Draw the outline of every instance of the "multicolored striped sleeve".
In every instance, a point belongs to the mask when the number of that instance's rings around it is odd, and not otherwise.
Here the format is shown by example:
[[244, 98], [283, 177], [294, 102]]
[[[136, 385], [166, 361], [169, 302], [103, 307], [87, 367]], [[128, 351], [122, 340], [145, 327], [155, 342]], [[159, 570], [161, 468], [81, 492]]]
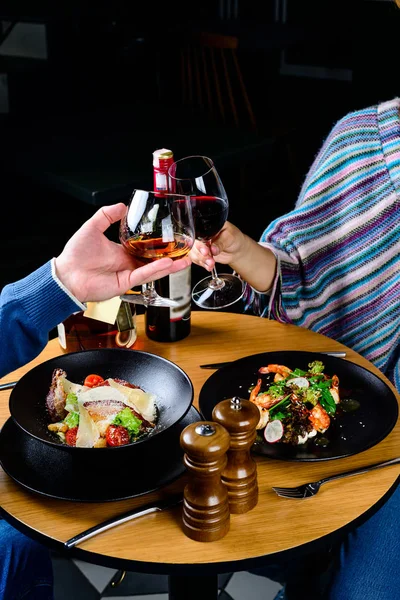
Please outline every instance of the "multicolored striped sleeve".
[[292, 212], [274, 221], [265, 231], [260, 241], [273, 251], [278, 261], [278, 270], [273, 290], [269, 296], [258, 294], [248, 287], [246, 300], [257, 314], [309, 328], [336, 339], [364, 355], [394, 380], [399, 368], [399, 256], [400, 240], [399, 221], [400, 163], [400, 132], [399, 101], [395, 100], [387, 103], [350, 114], [336, 124], [317, 156], [304, 183], [295, 208]]

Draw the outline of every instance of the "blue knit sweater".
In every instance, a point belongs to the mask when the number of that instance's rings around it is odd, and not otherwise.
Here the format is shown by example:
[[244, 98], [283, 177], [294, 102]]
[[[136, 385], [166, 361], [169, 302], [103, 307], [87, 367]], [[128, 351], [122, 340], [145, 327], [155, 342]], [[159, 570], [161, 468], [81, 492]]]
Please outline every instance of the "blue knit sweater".
[[84, 307], [62, 285], [56, 276], [53, 261], [50, 261], [22, 280], [4, 287], [0, 296], [0, 377], [27, 363], [37, 356], [47, 344], [49, 332], [70, 315]]

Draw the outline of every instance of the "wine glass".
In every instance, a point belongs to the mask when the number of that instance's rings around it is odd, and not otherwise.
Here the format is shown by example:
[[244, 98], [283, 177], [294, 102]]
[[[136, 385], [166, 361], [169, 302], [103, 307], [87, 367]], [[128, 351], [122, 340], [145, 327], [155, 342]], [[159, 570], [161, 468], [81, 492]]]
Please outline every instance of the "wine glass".
[[[144, 264], [166, 257], [176, 260], [185, 256], [190, 250], [194, 242], [194, 228], [190, 197], [183, 195], [134, 189], [126, 213], [120, 222], [119, 239], [126, 251], [140, 262]], [[155, 290], [153, 281], [143, 285], [142, 294], [127, 294], [122, 297], [126, 301], [146, 305], [174, 307], [179, 306], [179, 302], [159, 296]]]
[[[229, 204], [227, 195], [221, 180], [212, 160], [205, 156], [190, 156], [181, 159], [172, 164], [169, 170], [169, 177], [170, 189], [178, 193], [190, 196], [196, 237], [208, 245], [211, 253], [211, 246], [213, 238], [218, 234], [227, 220]], [[208, 309], [218, 309], [227, 307], [238, 301], [244, 294], [244, 282], [235, 275], [226, 273], [218, 274], [214, 266], [211, 275], [197, 283], [192, 292], [193, 301], [200, 307]]]

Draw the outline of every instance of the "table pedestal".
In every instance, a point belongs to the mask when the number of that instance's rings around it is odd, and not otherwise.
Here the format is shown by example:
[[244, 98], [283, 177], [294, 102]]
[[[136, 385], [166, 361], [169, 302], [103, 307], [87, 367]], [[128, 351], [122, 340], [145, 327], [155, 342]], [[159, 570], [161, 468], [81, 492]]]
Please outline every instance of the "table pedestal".
[[169, 600], [191, 600], [217, 600], [218, 594], [218, 575], [198, 576], [182, 576], [169, 576]]

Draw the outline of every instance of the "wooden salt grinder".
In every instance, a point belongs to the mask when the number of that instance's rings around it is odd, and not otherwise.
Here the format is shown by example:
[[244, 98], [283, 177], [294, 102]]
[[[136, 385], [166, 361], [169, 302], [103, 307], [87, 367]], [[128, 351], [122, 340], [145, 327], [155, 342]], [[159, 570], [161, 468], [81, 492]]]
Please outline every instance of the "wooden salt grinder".
[[184, 463], [189, 472], [189, 481], [184, 490], [184, 498], [182, 519], [183, 531], [189, 538], [203, 542], [215, 541], [226, 535], [230, 526], [230, 516], [227, 490], [221, 481], [221, 473], [225, 466], [227, 461], [226, 453], [229, 447], [230, 438], [228, 433], [223, 426], [216, 423], [204, 421], [190, 424], [182, 431], [180, 439], [181, 445], [184, 451]]
[[227, 464], [222, 473], [221, 479], [228, 491], [230, 512], [236, 514], [247, 512], [256, 506], [258, 499], [257, 466], [250, 453], [250, 449], [256, 437], [256, 428], [260, 417], [259, 410], [254, 403], [236, 397], [222, 401], [214, 407], [212, 415], [213, 420], [224, 426], [230, 435], [230, 448], [227, 455]]

